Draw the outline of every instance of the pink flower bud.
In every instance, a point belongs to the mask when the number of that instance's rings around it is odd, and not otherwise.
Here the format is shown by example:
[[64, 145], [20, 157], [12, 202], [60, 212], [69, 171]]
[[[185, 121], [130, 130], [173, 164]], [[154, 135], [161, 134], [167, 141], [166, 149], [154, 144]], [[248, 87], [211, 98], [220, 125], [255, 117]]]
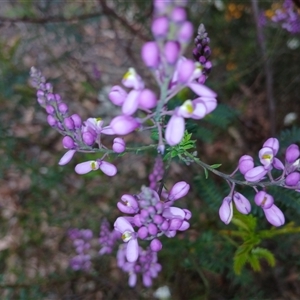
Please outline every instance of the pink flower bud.
[[92, 132], [87, 131], [87, 132], [82, 133], [82, 137], [83, 141], [86, 145], [90, 146], [94, 144], [96, 139], [96, 136], [91, 133]]
[[300, 173], [298, 172], [293, 172], [288, 175], [287, 176], [285, 180], [285, 184], [288, 186], [295, 186], [299, 183], [300, 179]]
[[105, 161], [101, 161], [99, 168], [100, 168], [102, 172], [106, 174], [108, 176], [115, 176], [115, 175], [117, 172], [117, 168], [112, 164]]
[[260, 181], [267, 173], [269, 171], [267, 170], [262, 166], [259, 166], [252, 169], [251, 169], [244, 174], [245, 179], [250, 182]]
[[158, 229], [156, 225], [152, 223], [151, 222], [148, 226], [148, 231], [150, 235], [155, 236], [156, 236], [156, 235], [158, 231]]
[[221, 221], [225, 223], [226, 225], [229, 224], [233, 216], [233, 209], [232, 202], [230, 197], [225, 197], [223, 200], [222, 204], [219, 210], [219, 214]]
[[243, 214], [249, 214], [251, 210], [251, 205], [248, 199], [246, 198], [241, 194], [237, 192], [235, 192], [233, 196], [233, 199], [236, 207], [239, 212]]
[[283, 164], [279, 159], [275, 157], [273, 160], [273, 164], [274, 168], [278, 169], [279, 170], [284, 170], [285, 168]]
[[168, 230], [174, 231], [178, 230], [181, 226], [183, 222], [183, 219], [179, 218], [174, 218], [170, 220], [170, 225]]
[[285, 158], [287, 162], [292, 164], [293, 163], [299, 158], [300, 154], [299, 148], [296, 144], [292, 144], [286, 149]]
[[156, 42], [147, 42], [143, 45], [141, 55], [144, 62], [147, 67], [156, 69], [159, 65], [160, 61], [159, 50], [158, 46]]
[[118, 106], [122, 106], [127, 96], [127, 92], [121, 87], [117, 85], [112, 87], [110, 92], [108, 96], [111, 102]]
[[55, 110], [53, 106], [51, 105], [46, 105], [46, 112], [51, 115], [53, 115], [55, 112]]
[[124, 139], [118, 137], [113, 140], [113, 145], [112, 147], [114, 152], [119, 153], [120, 153], [124, 152], [126, 144], [124, 140]]
[[180, 42], [187, 43], [189, 42], [193, 34], [193, 26], [191, 22], [187, 21], [185, 21], [182, 25], [180, 29], [179, 30], [178, 35], [178, 39]]
[[170, 201], [174, 201], [183, 197], [187, 194], [190, 188], [190, 185], [184, 181], [179, 181], [181, 182], [177, 182], [171, 189], [169, 193], [168, 198]]
[[169, 28], [169, 21], [167, 17], [163, 16], [155, 19], [152, 23], [151, 30], [154, 37], [159, 38], [163, 38], [167, 35]]
[[50, 126], [53, 127], [57, 126], [57, 122], [55, 118], [51, 115], [48, 115], [47, 117], [47, 121]]
[[259, 191], [255, 196], [254, 200], [256, 204], [256, 205], [260, 206], [264, 209], [268, 209], [273, 205], [274, 201], [273, 197], [265, 192], [266, 191]]
[[182, 83], [187, 83], [192, 76], [192, 75], [195, 69], [195, 63], [191, 60], [187, 59], [180, 62], [178, 68], [178, 81]]
[[136, 199], [136, 198], [129, 194], [124, 194], [121, 198], [121, 199], [125, 204], [127, 207], [131, 207], [134, 211], [138, 211], [139, 205], [138, 207], [138, 203]]
[[277, 227], [282, 225], [285, 223], [285, 219], [284, 215], [280, 209], [274, 204], [269, 208], [267, 209], [263, 209], [266, 218], [270, 224]]
[[185, 125], [185, 121], [183, 117], [177, 116], [175, 113], [170, 119], [167, 125], [165, 133], [165, 138], [167, 142], [170, 146], [174, 146], [180, 143], [184, 135]]
[[143, 89], [140, 93], [138, 98], [139, 106], [142, 109], [151, 109], [155, 107], [157, 103], [157, 98], [154, 92], [149, 89]]
[[263, 145], [263, 147], [268, 147], [272, 149], [274, 157], [276, 155], [279, 149], [279, 143], [278, 139], [274, 138], [269, 138]]
[[143, 226], [141, 227], [140, 227], [137, 233], [138, 233], [138, 237], [141, 239], [144, 239], [148, 237], [148, 231], [147, 227]]
[[185, 9], [181, 7], [175, 7], [172, 12], [171, 17], [171, 18], [174, 22], [179, 23], [185, 21], [187, 17]]
[[80, 128], [82, 124], [82, 121], [79, 115], [77, 114], [73, 114], [71, 117], [72, 121], [73, 120], [75, 128]]
[[136, 112], [137, 109], [139, 104], [139, 99], [140, 91], [135, 90], [131, 90], [127, 96], [122, 106], [122, 111], [124, 115], [131, 115]]
[[169, 64], [174, 65], [177, 61], [179, 57], [180, 51], [180, 44], [176, 41], [167, 41], [165, 44], [164, 51], [166, 59]]
[[65, 165], [70, 162], [76, 151], [77, 150], [70, 150], [68, 151], [63, 155], [58, 164], [61, 165]]
[[122, 115], [121, 115], [112, 119], [111, 123], [110, 121], [110, 126], [115, 134], [124, 135], [125, 135], [133, 131], [139, 127], [140, 125], [140, 123], [134, 118], [130, 116]]
[[249, 171], [249, 170], [254, 168], [254, 161], [252, 157], [248, 155], [243, 155], [239, 160], [239, 170], [244, 176], [245, 174], [245, 173]]
[[62, 112], [60, 113], [64, 114], [68, 112], [68, 108], [67, 104], [66, 104], [62, 102], [58, 104], [58, 108], [59, 112]]
[[162, 243], [157, 239], [153, 239], [150, 244], [150, 247], [152, 251], [157, 252], [161, 250], [162, 248]]
[[75, 125], [73, 119], [70, 117], [68, 117], [64, 119], [64, 124], [66, 128], [70, 130], [74, 130], [75, 129]]
[[65, 136], [62, 141], [62, 143], [64, 147], [64, 148], [69, 149], [73, 149], [75, 146], [74, 140], [69, 136]]

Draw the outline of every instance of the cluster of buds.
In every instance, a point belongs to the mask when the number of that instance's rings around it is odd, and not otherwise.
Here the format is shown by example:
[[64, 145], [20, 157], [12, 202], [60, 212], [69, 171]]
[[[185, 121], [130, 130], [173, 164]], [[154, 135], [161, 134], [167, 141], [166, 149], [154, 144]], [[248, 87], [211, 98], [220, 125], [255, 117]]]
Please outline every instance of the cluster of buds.
[[[139, 250], [138, 239], [150, 241], [150, 249], [155, 252], [162, 250], [162, 244], [158, 238], [163, 235], [164, 235], [170, 238], [174, 237], [178, 231], [184, 231], [188, 229], [189, 225], [188, 221], [191, 217], [191, 213], [188, 209], [183, 209], [173, 206], [175, 201], [183, 197], [188, 193], [190, 187], [186, 182], [182, 181], [177, 183], [176, 183], [168, 193], [163, 193], [164, 201], [162, 201], [156, 191], [147, 187], [142, 187], [140, 195], [131, 195], [127, 194], [123, 195], [117, 205], [121, 212], [132, 215], [130, 216], [118, 217], [114, 224], [115, 230], [120, 232], [122, 236], [122, 240], [127, 243], [126, 252], [126, 257], [129, 262], [133, 262], [137, 261], [139, 254]], [[136, 227], [137, 231], [133, 228]]]
[[89, 241], [92, 239], [93, 235], [92, 231], [89, 229], [84, 229], [80, 230], [76, 228], [68, 230], [68, 236], [73, 242], [77, 255], [70, 260], [70, 266], [73, 270], [78, 271], [78, 270], [89, 271], [91, 266], [91, 257], [88, 253], [91, 246]]
[[[103, 160], [107, 155], [106, 147], [101, 143], [101, 134], [111, 134], [111, 130], [107, 127], [103, 127], [103, 121], [99, 118], [89, 118], [84, 122], [78, 114], [68, 115], [68, 107], [66, 103], [62, 102], [60, 95], [53, 93], [53, 88], [51, 84], [46, 82], [40, 71], [32, 67], [31, 72], [32, 85], [37, 89], [37, 101], [46, 111], [48, 115], [47, 120], [49, 125], [57, 130], [64, 136], [62, 140], [63, 147], [68, 150], [59, 161], [59, 165], [64, 165], [69, 162], [77, 151], [84, 152], [94, 152], [96, 147], [106, 151], [102, 158], [92, 161], [88, 161], [77, 165], [75, 171], [79, 174], [84, 174], [94, 170], [101, 169], [107, 176], [114, 176], [117, 171], [116, 167], [110, 163]], [[114, 139], [111, 152], [120, 153], [124, 151], [126, 146], [125, 142], [122, 138], [118, 137]]]
[[[252, 185], [256, 193], [254, 200], [255, 204], [262, 208], [267, 220], [274, 226], [282, 226], [285, 222], [285, 218], [281, 210], [274, 204], [274, 200], [272, 196], [266, 192], [267, 185], [264, 185], [264, 180], [267, 175], [270, 181], [269, 185], [281, 186], [282, 187], [300, 192], [300, 175], [299, 171], [300, 163], [300, 152], [299, 148], [296, 144], [292, 144], [286, 149], [284, 162], [277, 158], [276, 156], [279, 150], [279, 141], [275, 138], [269, 138], [263, 145], [258, 154], [261, 165], [257, 166], [254, 165], [254, 159], [248, 155], [243, 155], [239, 161], [238, 167], [232, 175], [232, 176], [239, 170], [244, 177], [246, 181]], [[230, 222], [233, 213], [232, 206], [232, 198], [238, 211], [244, 214], [248, 214], [251, 209], [251, 204], [244, 196], [234, 191], [234, 185], [232, 185], [230, 195], [225, 197], [219, 211], [221, 220], [226, 224]], [[272, 173], [274, 169], [282, 173], [275, 179]], [[262, 186], [263, 190], [259, 191], [256, 186]]]
[[198, 29], [198, 34], [194, 41], [196, 47], [195, 47], [193, 51], [193, 55], [196, 61], [198, 61], [202, 66], [202, 75], [198, 78], [198, 82], [204, 84], [210, 72], [212, 67], [212, 63], [208, 60], [211, 54], [211, 50], [209, 46], [210, 40], [203, 24], [200, 24], [199, 28]]
[[296, 7], [292, 0], [285, 0], [283, 4], [282, 3], [282, 7], [276, 8], [272, 14], [271, 19], [273, 22], [281, 24], [282, 28], [293, 34], [298, 33], [300, 32], [300, 12], [299, 8]]
[[145, 287], [150, 287], [152, 284], [152, 278], [156, 278], [159, 272], [161, 271], [162, 267], [157, 261], [157, 253], [152, 251], [151, 249], [144, 250], [139, 246], [138, 253], [138, 259], [133, 262], [128, 262], [126, 258], [127, 250], [127, 244], [122, 244], [119, 248], [117, 255], [117, 263], [118, 267], [122, 269], [125, 272], [129, 274], [128, 286], [135, 287], [137, 280], [137, 274], [141, 274], [142, 276], [143, 283]]

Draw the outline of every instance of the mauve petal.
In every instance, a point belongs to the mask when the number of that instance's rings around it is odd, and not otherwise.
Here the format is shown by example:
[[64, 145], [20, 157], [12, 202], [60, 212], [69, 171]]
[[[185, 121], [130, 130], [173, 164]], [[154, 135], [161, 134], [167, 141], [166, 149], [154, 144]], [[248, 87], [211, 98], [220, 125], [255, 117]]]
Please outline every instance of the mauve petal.
[[137, 261], [139, 253], [139, 248], [137, 239], [131, 239], [127, 244], [126, 257], [128, 261], [129, 262], [133, 262]]
[[70, 150], [66, 152], [61, 158], [58, 164], [60, 165], [64, 165], [70, 162], [70, 161], [73, 157], [76, 151], [77, 150]]
[[122, 212], [128, 214], [133, 214], [137, 211], [136, 210], [129, 206], [128, 206], [121, 202], [118, 202], [117, 205], [118, 209]]
[[[91, 163], [94, 161], [87, 161], [76, 165], [75, 170], [76, 173], [79, 174], [85, 174], [93, 170], [92, 167]], [[99, 167], [95, 169], [95, 170], [99, 168]]]
[[285, 219], [284, 215], [280, 209], [274, 204], [268, 209], [263, 209], [265, 216], [268, 221], [268, 222], [277, 227], [282, 225], [285, 223]]
[[134, 230], [132, 226], [128, 220], [127, 220], [123, 217], [118, 217], [115, 222], [114, 225], [115, 230], [116, 230], [123, 234], [126, 231], [134, 232]]
[[105, 161], [102, 161], [100, 164], [100, 168], [104, 174], [105, 173], [108, 176], [114, 176], [117, 172], [117, 168], [112, 164]]
[[197, 101], [199, 102], [194, 103], [194, 109], [192, 114], [192, 118], [195, 119], [200, 119], [204, 118], [207, 113], [206, 107], [204, 103]]
[[285, 168], [283, 164], [279, 159], [275, 157], [273, 160], [273, 167], [279, 170], [284, 170], [284, 168]]
[[174, 218], [170, 221], [170, 225], [168, 230], [174, 231], [172, 230], [178, 230], [181, 226], [183, 222], [183, 219], [179, 218]]
[[168, 219], [179, 218], [183, 220], [185, 217], [185, 213], [181, 208], [175, 207], [171, 207], [164, 209], [162, 216]]
[[177, 182], [171, 189], [169, 193], [168, 198], [169, 200], [174, 201], [183, 197], [187, 194], [190, 188], [190, 185], [184, 181], [179, 181], [181, 182]]
[[109, 126], [105, 126], [101, 131], [102, 134], [110, 135], [114, 135], [115, 133], [111, 127]]
[[274, 138], [269, 138], [263, 145], [263, 147], [268, 147], [272, 149], [274, 156], [276, 155], [279, 149], [279, 143], [278, 139]]
[[152, 284], [152, 279], [149, 274], [143, 274], [143, 285], [146, 287], [150, 287]]
[[226, 197], [224, 198], [219, 210], [219, 214], [221, 221], [225, 223], [226, 225], [229, 224], [233, 216], [233, 211], [232, 202], [230, 197]]
[[207, 97], [200, 97], [196, 99], [193, 102], [197, 103], [199, 101], [203, 102], [206, 108], [206, 114], [208, 114], [212, 112], [217, 106], [217, 100], [215, 98]]
[[183, 222], [179, 229], [177, 230], [182, 231], [183, 231], [187, 230], [190, 226], [190, 225], [187, 221], [183, 221]]
[[252, 182], [258, 181], [260, 180], [267, 174], [268, 170], [266, 170], [263, 166], [259, 166], [254, 168], [246, 172], [244, 176], [247, 181]]
[[180, 143], [184, 135], [185, 126], [185, 122], [184, 118], [174, 115], [170, 118], [170, 119], [167, 125], [165, 134], [165, 138], [167, 142], [171, 147]]
[[217, 96], [217, 94], [209, 88], [204, 85], [194, 82], [190, 83], [188, 85], [197, 95], [210, 98], [216, 98]]
[[138, 97], [139, 99], [140, 91], [132, 90], [128, 95], [125, 100], [122, 106], [122, 111], [124, 115], [131, 115], [137, 110], [139, 102]]
[[135, 273], [130, 273], [129, 278], [128, 284], [130, 287], [134, 287], [136, 285], [137, 279], [137, 274]]

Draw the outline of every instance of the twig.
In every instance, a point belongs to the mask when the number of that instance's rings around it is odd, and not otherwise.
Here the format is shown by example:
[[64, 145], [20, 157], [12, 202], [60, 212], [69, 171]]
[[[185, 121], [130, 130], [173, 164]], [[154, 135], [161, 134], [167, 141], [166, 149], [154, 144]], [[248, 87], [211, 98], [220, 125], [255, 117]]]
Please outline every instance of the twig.
[[256, 0], [251, 0], [254, 17], [256, 27], [258, 43], [261, 53], [263, 60], [264, 71], [266, 78], [266, 88], [268, 104], [269, 108], [270, 130], [271, 135], [274, 136], [276, 131], [275, 114], [275, 104], [273, 90], [273, 76], [270, 61], [267, 56], [267, 53], [265, 39], [262, 28], [259, 23], [259, 14], [258, 1]]

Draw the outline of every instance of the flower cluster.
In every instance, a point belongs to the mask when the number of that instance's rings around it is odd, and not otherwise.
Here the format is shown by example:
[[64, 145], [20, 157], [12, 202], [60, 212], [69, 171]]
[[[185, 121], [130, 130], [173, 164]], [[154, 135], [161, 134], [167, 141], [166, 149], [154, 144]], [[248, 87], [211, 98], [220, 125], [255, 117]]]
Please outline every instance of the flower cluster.
[[[163, 194], [164, 200], [163, 202], [156, 191], [148, 187], [142, 187], [140, 195], [131, 195], [127, 194], [123, 195], [117, 205], [121, 212], [132, 215], [133, 216], [118, 217], [114, 224], [115, 230], [119, 231], [122, 235], [122, 240], [127, 243], [126, 252], [126, 257], [129, 262], [134, 262], [138, 260], [139, 252], [138, 239], [151, 241], [150, 244], [150, 249], [155, 252], [162, 250], [162, 244], [158, 238], [163, 235], [164, 235], [170, 238], [175, 236], [178, 231], [184, 231], [188, 229], [189, 225], [188, 221], [191, 217], [191, 213], [188, 209], [183, 209], [173, 206], [175, 201], [183, 197], [188, 193], [190, 187], [186, 182], [182, 181], [175, 184], [169, 192]], [[137, 231], [133, 228], [136, 227]]]
[[88, 253], [89, 250], [91, 246], [89, 241], [92, 239], [93, 235], [92, 231], [89, 229], [84, 229], [80, 230], [76, 228], [68, 230], [68, 236], [73, 242], [77, 255], [70, 260], [70, 266], [74, 271], [81, 270], [86, 271], [90, 270], [91, 264], [91, 257]]
[[[101, 134], [110, 133], [110, 129], [103, 127], [103, 121], [98, 118], [89, 118], [85, 121], [83, 121], [78, 114], [68, 115], [68, 107], [66, 103], [62, 102], [61, 98], [58, 94], [54, 94], [52, 85], [45, 80], [40, 71], [39, 71], [33, 67], [31, 69], [31, 77], [33, 86], [37, 89], [37, 101], [46, 111], [48, 115], [47, 118], [48, 124], [60, 132], [64, 137], [62, 141], [63, 147], [68, 150], [58, 163], [63, 166], [69, 162], [77, 151], [86, 152], [94, 152], [94, 145], [97, 144], [99, 149], [107, 149], [101, 142]], [[92, 161], [88, 161], [77, 165], [75, 171], [79, 174], [84, 174], [94, 170], [101, 169], [107, 176], [114, 176], [117, 171], [116, 167], [110, 163], [103, 160], [107, 154], [106, 152], [102, 158]], [[119, 153], [125, 151], [125, 143], [123, 139], [119, 138], [115, 138], [112, 147], [114, 152]]]
[[129, 274], [129, 279], [128, 283], [130, 287], [135, 287], [137, 279], [137, 274], [142, 274], [143, 283], [145, 287], [150, 287], [152, 284], [152, 278], [156, 278], [158, 274], [162, 269], [161, 265], [157, 261], [157, 253], [152, 251], [151, 249], [144, 250], [139, 246], [138, 253], [138, 259], [134, 262], [129, 262], [126, 260], [127, 248], [127, 244], [122, 244], [124, 245], [120, 245], [117, 255], [117, 261], [118, 267], [122, 269], [125, 272]]
[[198, 78], [198, 82], [204, 84], [210, 72], [212, 67], [212, 63], [208, 60], [211, 54], [211, 50], [209, 46], [210, 40], [203, 24], [200, 24], [199, 28], [198, 29], [198, 34], [194, 41], [196, 47], [194, 48], [193, 53], [194, 58], [202, 65], [202, 75]]
[[293, 34], [300, 32], [300, 11], [295, 5], [292, 0], [285, 0], [281, 7], [277, 5], [279, 4], [274, 4], [274, 7], [267, 11], [266, 10], [266, 14], [273, 22], [281, 24], [282, 28]]
[[[247, 182], [251, 183], [256, 193], [254, 200], [255, 204], [261, 207], [263, 210], [267, 220], [274, 226], [282, 226], [285, 222], [285, 217], [279, 208], [274, 204], [274, 200], [272, 196], [266, 192], [266, 186], [264, 186], [263, 181], [268, 175], [271, 185], [279, 185], [285, 188], [294, 190], [298, 192], [300, 191], [300, 175], [299, 171], [300, 161], [300, 152], [299, 148], [296, 144], [292, 144], [286, 149], [284, 162], [277, 158], [276, 156], [279, 150], [279, 141], [275, 138], [269, 138], [263, 145], [258, 154], [258, 157], [261, 164], [258, 166], [254, 166], [254, 159], [248, 155], [243, 155], [239, 161], [238, 167], [232, 175], [233, 175], [239, 170]], [[244, 214], [248, 214], [251, 209], [251, 203], [242, 195], [234, 191], [234, 185], [232, 183], [230, 195], [224, 198], [221, 206], [219, 212], [221, 220], [227, 225], [230, 221], [233, 214], [232, 203], [232, 199], [238, 211]], [[277, 178], [273, 178], [272, 170], [275, 170], [282, 172]], [[264, 187], [260, 192], [255, 185], [256, 184]]]

